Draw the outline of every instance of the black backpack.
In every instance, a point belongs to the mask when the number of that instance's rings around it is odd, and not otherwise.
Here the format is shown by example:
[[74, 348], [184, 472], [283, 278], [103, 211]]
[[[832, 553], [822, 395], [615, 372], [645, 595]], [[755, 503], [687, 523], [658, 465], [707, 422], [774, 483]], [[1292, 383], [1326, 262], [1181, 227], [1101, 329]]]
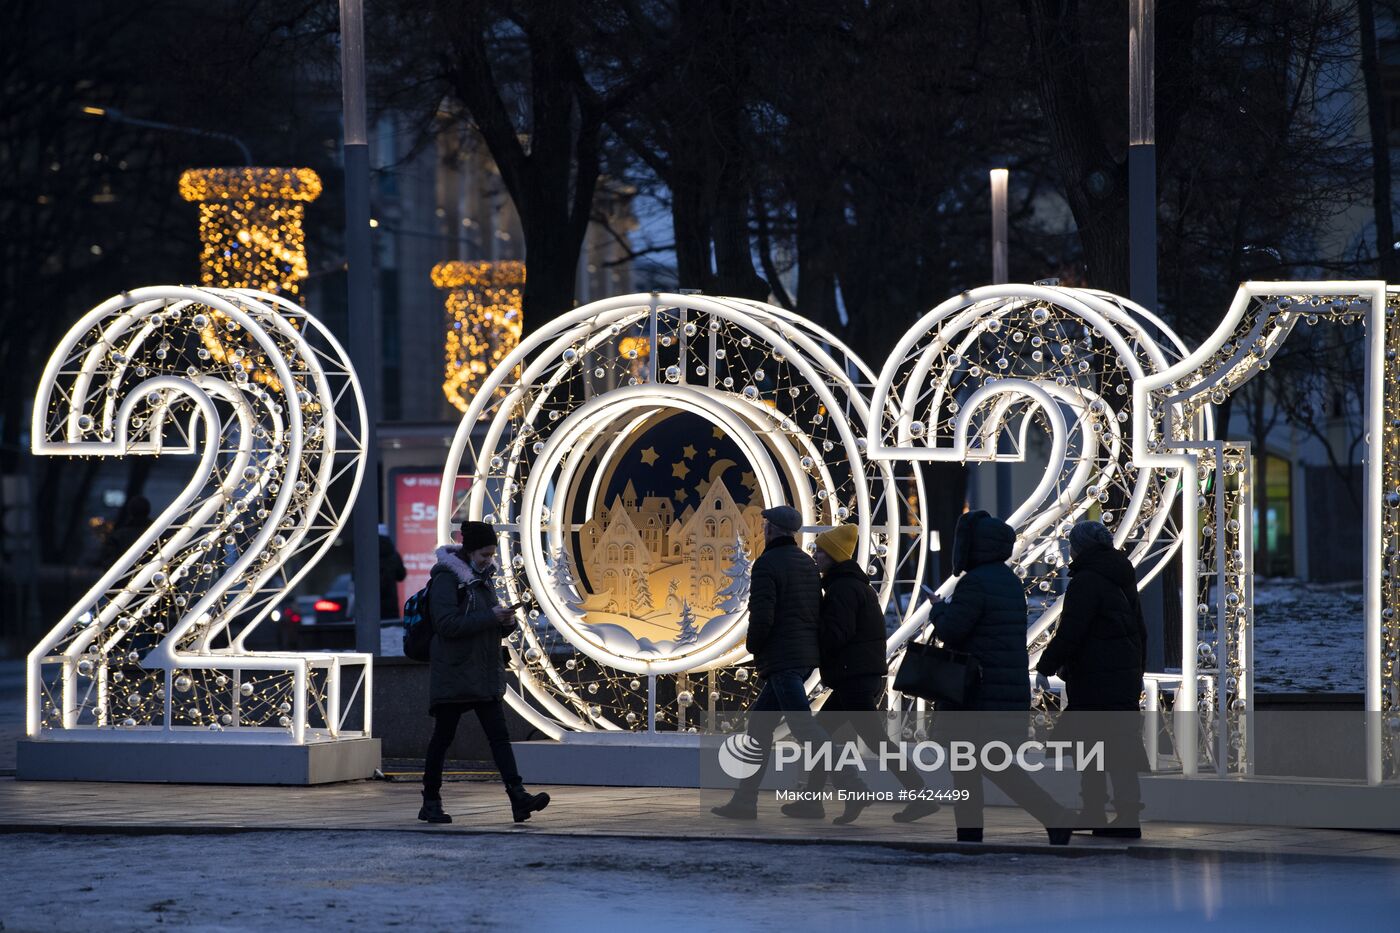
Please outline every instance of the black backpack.
[[[429, 608], [429, 589], [431, 582], [431, 575], [429, 583], [413, 594], [404, 603], [404, 620], [403, 651], [405, 656], [411, 659], [424, 662], [431, 661], [431, 644], [435, 633]], [[463, 592], [468, 589], [463, 583], [457, 587], [458, 605], [460, 606]], [[474, 598], [469, 602], [468, 609], [474, 604]]]
[[428, 610], [428, 594], [429, 584], [409, 596], [404, 605], [404, 620], [403, 651], [405, 656], [411, 659], [425, 662], [430, 660], [431, 644], [434, 633], [431, 616]]

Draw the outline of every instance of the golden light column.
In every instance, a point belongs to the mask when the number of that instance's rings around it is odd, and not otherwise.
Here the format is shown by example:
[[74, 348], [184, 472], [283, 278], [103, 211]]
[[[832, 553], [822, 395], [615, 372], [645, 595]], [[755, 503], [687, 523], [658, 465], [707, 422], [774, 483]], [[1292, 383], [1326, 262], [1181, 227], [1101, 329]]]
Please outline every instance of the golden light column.
[[435, 286], [448, 292], [445, 302], [449, 318], [445, 341], [446, 368], [443, 389], [448, 400], [460, 411], [466, 412], [481, 382], [519, 343], [522, 332], [522, 292], [526, 274], [525, 263], [517, 261], [481, 261], [467, 262], [454, 260], [437, 264], [430, 273]]
[[199, 232], [201, 243], [201, 283], [206, 286], [256, 289], [293, 298], [299, 293], [299, 282], [308, 275], [303, 224], [304, 204], [318, 198], [323, 186], [317, 173], [307, 168], [260, 167], [189, 169], [181, 175], [178, 188], [183, 199], [199, 204]]

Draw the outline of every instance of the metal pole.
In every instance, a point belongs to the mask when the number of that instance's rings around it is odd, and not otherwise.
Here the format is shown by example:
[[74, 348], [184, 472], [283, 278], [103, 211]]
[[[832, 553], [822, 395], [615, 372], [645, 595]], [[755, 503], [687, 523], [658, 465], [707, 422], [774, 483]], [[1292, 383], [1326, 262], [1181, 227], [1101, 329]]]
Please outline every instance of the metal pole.
[[[1009, 173], [1007, 169], [997, 167], [989, 172], [992, 234], [992, 284], [1005, 284], [1009, 280], [1007, 192]], [[1013, 512], [1012, 495], [1012, 463], [999, 460], [995, 466], [995, 493], [996, 515], [1004, 517]], [[1001, 436], [997, 438], [998, 451], [1001, 452]]]
[[1007, 192], [1009, 173], [1007, 169], [997, 168], [989, 171], [992, 231], [992, 284], [1005, 284], [1008, 280]]
[[[1158, 309], [1157, 283], [1156, 178], [1154, 96], [1154, 34], [1155, 0], [1130, 0], [1129, 49], [1129, 145], [1128, 153], [1129, 197], [1129, 277], [1130, 299], [1155, 314]], [[1147, 670], [1161, 671], [1165, 664], [1164, 626], [1151, 624], [1148, 628]], [[1184, 653], [1193, 646], [1183, 646]]]
[[372, 297], [372, 259], [370, 237], [369, 165], [367, 144], [362, 0], [340, 0], [341, 48], [343, 100], [348, 320], [348, 348], [366, 398], [367, 419], [363, 477], [353, 509], [352, 533], [353, 551], [354, 614], [357, 651], [378, 654], [380, 641], [378, 538], [379, 481], [377, 427], [380, 406], [378, 342], [375, 337]]

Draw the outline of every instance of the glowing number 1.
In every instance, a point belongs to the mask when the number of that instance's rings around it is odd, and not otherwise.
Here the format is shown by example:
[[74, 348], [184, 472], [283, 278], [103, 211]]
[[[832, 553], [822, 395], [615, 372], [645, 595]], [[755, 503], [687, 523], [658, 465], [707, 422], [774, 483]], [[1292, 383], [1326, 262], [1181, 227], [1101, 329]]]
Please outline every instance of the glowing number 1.
[[[1395, 762], [1383, 763], [1379, 730], [1381, 715], [1392, 716], [1400, 709], [1400, 689], [1395, 660], [1397, 632], [1393, 618], [1399, 598], [1393, 581], [1400, 530], [1395, 509], [1400, 506], [1397, 450], [1397, 329], [1386, 327], [1391, 316], [1385, 283], [1375, 281], [1341, 282], [1267, 282], [1243, 284], [1219, 327], [1195, 352], [1167, 370], [1141, 378], [1134, 386], [1134, 461], [1145, 466], [1180, 466], [1197, 507], [1185, 509], [1182, 686], [1177, 708], [1194, 711], [1198, 700], [1198, 678], [1208, 678], [1208, 697], [1221, 711], [1217, 755], [1222, 765], [1244, 760], [1246, 736], [1238, 734], [1239, 715], [1252, 707], [1250, 668], [1253, 560], [1251, 462], [1249, 445], [1190, 440], [1187, 426], [1209, 403], [1218, 404], [1264, 368], [1298, 323], [1324, 320], [1365, 326], [1365, 473], [1363, 567], [1366, 593], [1365, 708], [1369, 714], [1368, 773], [1374, 782]], [[1219, 595], [1212, 614], [1208, 595], [1213, 586]]]

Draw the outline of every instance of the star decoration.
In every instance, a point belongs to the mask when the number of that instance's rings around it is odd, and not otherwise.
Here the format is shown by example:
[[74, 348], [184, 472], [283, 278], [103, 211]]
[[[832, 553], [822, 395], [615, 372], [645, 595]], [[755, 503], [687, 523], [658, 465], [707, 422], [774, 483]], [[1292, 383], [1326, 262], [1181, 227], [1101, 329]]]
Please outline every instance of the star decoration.
[[742, 473], [741, 480], [741, 484], [752, 491], [756, 491], [757, 481], [754, 473], [746, 471]]
[[715, 448], [712, 447], [707, 450], [707, 454], [711, 457], [715, 457], [717, 452]]
[[697, 453], [695, 446], [688, 445], [684, 448], [683, 455], [683, 459], [694, 459]]
[[643, 463], [649, 466], [653, 465], [658, 458], [658, 455], [653, 446], [642, 451], [640, 456]]
[[683, 501], [687, 499], [689, 494], [687, 489], [677, 489], [674, 494], [674, 498], [679, 501]]
[[672, 464], [672, 476], [684, 480], [687, 475], [690, 471], [689, 467], [682, 461]]
[[708, 479], [702, 479], [697, 482], [696, 487], [697, 493], [702, 497], [706, 495], [711, 485], [711, 481]]
[[723, 439], [724, 435], [722, 428], [717, 425], [712, 428], [712, 433], [715, 438]]

